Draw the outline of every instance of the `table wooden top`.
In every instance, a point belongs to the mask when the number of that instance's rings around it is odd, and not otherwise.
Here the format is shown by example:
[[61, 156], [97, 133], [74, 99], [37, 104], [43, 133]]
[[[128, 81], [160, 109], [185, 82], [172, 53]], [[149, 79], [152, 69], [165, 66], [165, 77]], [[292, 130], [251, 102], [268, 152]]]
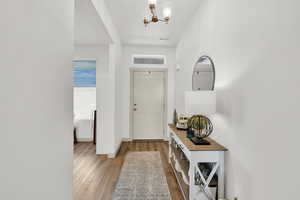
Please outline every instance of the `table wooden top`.
[[219, 144], [214, 140], [209, 137], [207, 137], [204, 139], [210, 142], [210, 145], [195, 145], [188, 137], [187, 139], [187, 135], [186, 131], [180, 130], [177, 129], [175, 125], [171, 124], [169, 124], [170, 129], [174, 132], [185, 146], [191, 151], [229, 151], [225, 147]]

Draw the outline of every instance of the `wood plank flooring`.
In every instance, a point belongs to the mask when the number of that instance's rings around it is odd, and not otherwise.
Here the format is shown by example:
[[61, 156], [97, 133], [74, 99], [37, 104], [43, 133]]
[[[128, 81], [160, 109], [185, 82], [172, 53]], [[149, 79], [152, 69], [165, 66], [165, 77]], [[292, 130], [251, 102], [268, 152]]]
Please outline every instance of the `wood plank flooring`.
[[115, 159], [107, 159], [101, 158], [95, 154], [96, 147], [91, 143], [79, 143], [74, 146], [74, 172], [73, 170], [74, 178], [74, 200], [111, 200], [123, 163], [126, 154], [130, 151], [159, 151], [161, 156], [162, 161], [170, 192], [173, 200], [183, 200], [183, 196], [182, 196], [174, 174], [171, 167], [168, 162], [168, 143], [161, 141], [137, 141], [133, 142], [126, 142], [122, 144], [119, 154]]

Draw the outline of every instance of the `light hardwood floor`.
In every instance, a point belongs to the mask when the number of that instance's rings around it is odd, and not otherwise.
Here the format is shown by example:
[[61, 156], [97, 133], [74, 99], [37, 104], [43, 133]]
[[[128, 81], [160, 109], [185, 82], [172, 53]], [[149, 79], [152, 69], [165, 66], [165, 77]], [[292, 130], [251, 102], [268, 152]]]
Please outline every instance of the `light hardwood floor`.
[[119, 176], [125, 156], [128, 151], [158, 151], [160, 152], [164, 170], [167, 180], [170, 192], [173, 200], [183, 200], [182, 196], [174, 174], [171, 167], [168, 162], [168, 143], [161, 141], [138, 141], [134, 142], [126, 142], [122, 144], [119, 154], [115, 159], [106, 159], [98, 157], [95, 153], [95, 146], [91, 143], [79, 143], [74, 146], [74, 200], [111, 200], [113, 192]]

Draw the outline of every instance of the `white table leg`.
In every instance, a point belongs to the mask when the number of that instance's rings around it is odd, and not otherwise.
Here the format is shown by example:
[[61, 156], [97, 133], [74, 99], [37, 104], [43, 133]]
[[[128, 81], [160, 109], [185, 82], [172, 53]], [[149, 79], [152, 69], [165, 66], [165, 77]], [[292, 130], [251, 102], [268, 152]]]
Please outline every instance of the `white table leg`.
[[224, 168], [224, 152], [219, 152], [219, 161], [218, 178], [218, 198], [224, 198], [225, 189], [224, 184], [225, 186], [225, 182], [224, 178], [225, 180], [224, 173], [225, 169]]

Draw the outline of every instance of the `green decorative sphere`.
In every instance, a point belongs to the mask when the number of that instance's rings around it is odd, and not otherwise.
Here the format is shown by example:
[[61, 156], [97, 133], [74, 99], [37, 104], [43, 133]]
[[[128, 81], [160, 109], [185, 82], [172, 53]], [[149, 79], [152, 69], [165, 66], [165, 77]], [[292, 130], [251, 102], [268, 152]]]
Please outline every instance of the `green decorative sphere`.
[[213, 129], [212, 123], [211, 122], [206, 116], [200, 115], [195, 115], [191, 117], [188, 122], [188, 127], [192, 129], [193, 130], [196, 137], [203, 138], [207, 137], [212, 133]]

